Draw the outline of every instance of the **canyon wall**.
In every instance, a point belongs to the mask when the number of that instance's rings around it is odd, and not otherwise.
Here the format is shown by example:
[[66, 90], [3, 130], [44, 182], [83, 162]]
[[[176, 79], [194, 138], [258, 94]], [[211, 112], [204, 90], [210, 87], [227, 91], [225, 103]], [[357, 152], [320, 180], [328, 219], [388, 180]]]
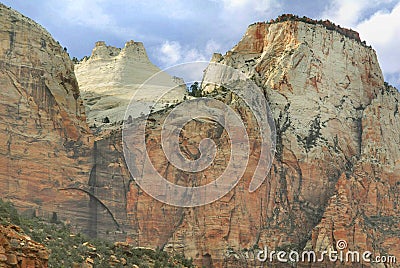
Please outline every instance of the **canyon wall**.
[[[249, 164], [243, 178], [234, 189], [221, 199], [211, 204], [193, 208], [179, 208], [160, 203], [142, 191], [129, 174], [123, 160], [120, 128], [104, 132], [97, 149], [110, 160], [96, 166], [102, 171], [97, 176], [97, 193], [105, 198], [104, 203], [114, 211], [129, 242], [137, 246], [158, 247], [170, 252], [179, 252], [194, 258], [199, 265], [209, 267], [254, 265], [257, 248], [265, 246], [271, 249], [313, 249], [320, 252], [336, 248], [336, 241], [343, 239], [348, 242], [348, 249], [372, 251], [374, 255], [387, 254], [398, 255], [398, 212], [399, 124], [398, 105], [399, 93], [385, 83], [374, 50], [355, 38], [350, 38], [335, 30], [326, 29], [323, 25], [294, 20], [252, 24], [238, 45], [224, 55], [214, 54], [212, 61], [232, 66], [257, 83], [263, 91], [272, 111], [277, 133], [275, 158], [269, 176], [255, 193], [248, 192], [250, 180], [257, 165], [261, 142], [254, 117], [244, 102], [233, 93], [206, 83], [202, 84], [205, 96], [217, 99], [229, 105], [241, 115], [251, 139]], [[147, 151], [156, 169], [170, 181], [180, 185], [209, 183], [221, 174], [229, 161], [230, 153], [229, 138], [221, 126], [204, 118], [186, 124], [182, 133], [181, 149], [188, 158], [197, 158], [199, 142], [205, 138], [214, 138], [219, 148], [213, 166], [197, 174], [180, 171], [168, 162], [162, 150], [160, 135], [163, 121], [172, 107], [152, 114], [146, 131]], [[146, 152], [133, 150], [131, 157], [137, 166], [141, 166], [140, 158]], [[204, 80], [221, 75], [206, 69]], [[133, 142], [139, 138], [133, 135], [124, 142]], [[113, 177], [107, 188], [102, 185]]]
[[[270, 173], [259, 189], [252, 193], [248, 191], [251, 178], [258, 163], [261, 142], [256, 120], [247, 106], [235, 93], [203, 82], [204, 96], [217, 99], [233, 108], [244, 121], [250, 138], [250, 158], [246, 171], [236, 187], [221, 199], [208, 205], [191, 208], [180, 208], [164, 204], [147, 195], [136, 183], [126, 166], [123, 153], [122, 122], [134, 126], [135, 118], [128, 122], [122, 118], [127, 104], [127, 94], [153, 72], [140, 43], [128, 42], [122, 50], [98, 42], [91, 56], [76, 66], [79, 84], [85, 97], [86, 108], [83, 104], [72, 64], [67, 53], [41, 26], [0, 4], [1, 41], [0, 46], [0, 85], [2, 89], [0, 104], [0, 197], [12, 201], [20, 211], [32, 215], [58, 218], [91, 235], [117, 240], [126, 240], [137, 246], [158, 248], [192, 257], [200, 266], [211, 267], [233, 266], [242, 267], [254, 265], [254, 251], [265, 246], [271, 249], [314, 249], [318, 251], [335, 248], [337, 240], [344, 239], [351, 250], [368, 250], [376, 254], [390, 254], [399, 256], [399, 169], [400, 165], [398, 91], [385, 83], [374, 50], [364, 45], [353, 31], [351, 37], [342, 34], [348, 32], [296, 19], [252, 24], [235, 47], [224, 55], [214, 54], [212, 61], [234, 67], [256, 83], [262, 90], [272, 112], [277, 133], [275, 158]], [[180, 185], [201, 185], [212, 181], [224, 171], [230, 158], [230, 138], [220, 125], [204, 118], [188, 122], [182, 132], [180, 148], [188, 158], [197, 159], [199, 142], [205, 138], [214, 139], [218, 149], [212, 166], [198, 173], [184, 172], [171, 165], [163, 153], [160, 134], [163, 121], [176, 103], [184, 99], [184, 88], [177, 88], [167, 106], [156, 110], [150, 117], [146, 131], [147, 150], [155, 168], [169, 180]], [[144, 152], [138, 149], [131, 152], [129, 160], [139, 165]], [[164, 76], [170, 85], [183, 83], [177, 78]], [[136, 68], [143, 63], [148, 67], [142, 69], [146, 74], [134, 75]], [[204, 79], [219, 75], [206, 68]], [[89, 112], [89, 122], [95, 134], [90, 133], [84, 110]], [[133, 142], [138, 138], [133, 135], [123, 142]]]
[[[263, 88], [275, 118], [277, 133], [277, 145], [276, 158], [264, 189], [269, 202], [264, 205], [266, 214], [258, 241], [270, 248], [305, 248], [319, 250], [336, 249], [336, 241], [343, 239], [347, 241], [349, 250], [369, 250], [376, 255], [390, 253], [398, 256], [399, 218], [398, 198], [399, 190], [399, 138], [398, 91], [384, 83], [375, 52], [357, 39], [347, 37], [334, 30], [328, 30], [322, 25], [290, 20], [279, 23], [259, 23], [251, 25], [240, 42], [224, 56], [215, 54], [213, 60], [239, 69]], [[203, 84], [205, 91], [212, 92], [215, 87]]]
[[56, 216], [79, 227], [80, 231], [90, 229], [89, 194], [76, 189], [87, 183], [92, 165], [92, 151], [94, 139], [87, 126], [84, 108], [80, 95], [71, 60], [65, 50], [50, 35], [46, 30], [28, 18], [0, 4], [0, 41], [0, 86], [1, 90], [0, 109], [0, 193], [2, 198], [12, 201], [19, 210], [31, 215], [49, 217]]

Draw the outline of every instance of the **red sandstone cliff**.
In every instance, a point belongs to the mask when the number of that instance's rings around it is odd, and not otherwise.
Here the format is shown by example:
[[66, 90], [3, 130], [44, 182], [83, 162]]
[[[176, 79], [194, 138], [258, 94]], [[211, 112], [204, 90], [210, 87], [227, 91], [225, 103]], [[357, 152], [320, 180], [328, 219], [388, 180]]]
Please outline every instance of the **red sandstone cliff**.
[[0, 86], [1, 90], [0, 107], [0, 197], [11, 200], [19, 210], [31, 215], [50, 217], [53, 213], [57, 213], [59, 218], [80, 226], [80, 229], [89, 229], [89, 196], [81, 191], [60, 189], [71, 187], [78, 188], [82, 185], [87, 185], [92, 159], [93, 139], [87, 127], [83, 104], [80, 95], [71, 60], [62, 47], [38, 24], [16, 12], [0, 4], [0, 41]]
[[[251, 146], [252, 155], [245, 174], [235, 189], [217, 202], [197, 208], [178, 208], [163, 204], [150, 197], [135, 184], [127, 172], [122, 154], [120, 130], [100, 134], [97, 149], [102, 160], [97, 160], [96, 192], [110, 209], [131, 243], [140, 246], [161, 247], [170, 252], [181, 252], [195, 259], [198, 264], [206, 266], [238, 266], [254, 265], [254, 248], [267, 246], [271, 249], [314, 249], [320, 252], [327, 249], [335, 249], [337, 240], [346, 239], [350, 250], [370, 250], [374, 255], [385, 254], [399, 255], [398, 167], [400, 156], [398, 137], [399, 129], [398, 92], [384, 84], [382, 74], [374, 51], [354, 38], [350, 38], [335, 30], [328, 29], [323, 25], [290, 20], [276, 23], [259, 23], [251, 25], [238, 45], [224, 55], [214, 55], [213, 60], [236, 68], [255, 81], [264, 91], [274, 116], [277, 132], [277, 150], [271, 171], [267, 179], [255, 193], [249, 193], [247, 189], [258, 159], [260, 142], [255, 129], [256, 123], [244, 104], [233, 95], [203, 84], [204, 89], [236, 110], [248, 124], [248, 133], [254, 142]], [[222, 173], [229, 159], [229, 141], [225, 133], [215, 124], [206, 120], [197, 120], [186, 125], [181, 149], [189, 156], [196, 153], [198, 143], [205, 138], [215, 138], [220, 149], [215, 160], [216, 165], [198, 174], [190, 174], [178, 170], [168, 163], [160, 145], [160, 125], [168, 111], [152, 114], [152, 123], [147, 131], [147, 149], [157, 170], [171, 181], [183, 185], [195, 181], [200, 184], [208, 182]], [[105, 227], [99, 224], [99, 235], [104, 235]], [[140, 157], [144, 152], [136, 151], [132, 154]]]
[[[260, 189], [251, 194], [246, 191], [249, 181], [245, 179], [228, 195], [215, 203], [200, 208], [178, 209], [163, 205], [151, 199], [132, 183], [128, 201], [128, 212], [132, 211], [132, 221], [138, 229], [131, 235], [133, 243], [148, 245], [156, 243], [168, 250], [180, 250], [204, 263], [212, 262], [219, 267], [230, 258], [229, 253], [252, 249], [256, 245], [266, 245], [272, 249], [313, 249], [320, 251], [336, 247], [335, 241], [346, 239], [351, 250], [368, 250], [376, 254], [392, 254], [398, 257], [398, 184], [399, 178], [397, 174], [399, 155], [398, 143], [389, 141], [398, 139], [399, 127], [397, 104], [399, 93], [385, 85], [374, 51], [355, 40], [321, 26], [294, 21], [280, 23], [252, 25], [238, 45], [224, 56], [213, 57], [220, 62], [235, 67], [257, 82], [264, 90], [274, 115], [277, 129], [277, 154], [270, 175]], [[159, 148], [158, 126], [149, 132], [148, 146], [161, 174], [167, 174], [171, 180], [185, 176], [168, 165]], [[210, 135], [204, 123], [198, 122], [188, 126], [193, 144]], [[198, 175], [197, 180], [217, 177], [222, 170], [218, 167]], [[256, 162], [251, 161], [245, 178], [249, 178]], [[227, 159], [226, 154], [218, 160], [222, 167]], [[218, 137], [221, 148], [226, 148], [223, 137]], [[244, 116], [248, 123], [252, 127], [252, 118]], [[235, 102], [235, 110], [245, 109]], [[257, 142], [252, 149], [257, 153]], [[228, 104], [231, 99], [222, 96]], [[339, 202], [342, 198], [350, 202]]]
[[[276, 160], [264, 189], [269, 202], [264, 205], [266, 215], [258, 242], [273, 248], [303, 248], [321, 251], [336, 248], [336, 241], [343, 239], [347, 241], [349, 250], [370, 251], [375, 255], [392, 254], [399, 257], [399, 175], [400, 146], [398, 142], [400, 130], [398, 107], [399, 92], [384, 83], [381, 71], [374, 51], [353, 38], [348, 38], [334, 30], [328, 30], [321, 25], [289, 20], [281, 23], [260, 23], [250, 26], [240, 43], [224, 56], [214, 56], [215, 60], [241, 70], [250, 78], [254, 79], [264, 90], [275, 118], [278, 136]], [[210, 92], [214, 87], [205, 87]]]

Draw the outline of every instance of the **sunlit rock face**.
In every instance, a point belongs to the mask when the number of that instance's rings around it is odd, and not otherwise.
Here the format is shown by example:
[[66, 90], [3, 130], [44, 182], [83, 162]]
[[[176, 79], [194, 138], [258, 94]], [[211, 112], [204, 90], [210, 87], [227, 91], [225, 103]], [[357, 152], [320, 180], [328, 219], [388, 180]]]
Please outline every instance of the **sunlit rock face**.
[[[248, 193], [249, 181], [257, 163], [259, 143], [255, 142], [251, 148], [253, 154], [243, 179], [234, 190], [217, 202], [199, 208], [181, 209], [161, 204], [142, 192], [135, 184], [131, 184], [128, 200], [128, 218], [136, 229], [129, 236], [132, 243], [149, 246], [156, 244], [168, 250], [180, 251], [196, 259], [199, 264], [221, 266], [225, 264], [242, 266], [246, 264], [241, 253], [249, 251], [249, 258], [255, 260], [256, 247], [266, 246], [271, 249], [314, 249], [319, 252], [336, 248], [336, 240], [345, 239], [350, 250], [368, 250], [377, 255], [387, 253], [398, 255], [398, 182], [399, 138], [398, 91], [385, 84], [374, 50], [366, 46], [358, 39], [344, 34], [320, 24], [293, 20], [273, 23], [258, 23], [250, 26], [240, 42], [224, 55], [215, 54], [212, 60], [236, 68], [258, 84], [263, 90], [274, 117], [277, 134], [275, 159], [270, 173], [263, 185], [254, 193]], [[218, 168], [213, 167], [196, 176], [192, 174], [184, 175], [169, 165], [160, 148], [160, 127], [155, 124], [148, 132], [149, 153], [157, 164], [158, 171], [171, 180], [186, 180], [205, 182], [220, 175], [229, 158], [229, 144], [224, 133], [218, 138], [222, 154], [217, 156]], [[204, 91], [230, 105], [242, 115], [248, 124], [249, 136], [256, 136], [256, 123], [245, 106], [236, 97], [219, 90], [214, 85], [203, 83]], [[184, 134], [190, 136], [193, 143], [186, 146], [190, 152], [201, 139], [220, 133], [210, 122], [197, 121], [187, 125]], [[204, 82], [222, 75], [206, 68]], [[153, 115], [161, 122], [165, 114]]]
[[[127, 107], [132, 98], [139, 101], [141, 105], [127, 114], [134, 118], [147, 111], [151, 101], [160, 97], [160, 92], [165, 88], [169, 88], [168, 94], [162, 98], [162, 100], [156, 110], [163, 108], [168, 105], [182, 101], [187, 94], [183, 80], [179, 78], [162, 71], [157, 67], [151, 63], [142, 42], [128, 41], [122, 49], [106, 45], [102, 40], [96, 43], [90, 58], [85, 58], [75, 66], [75, 71], [88, 116], [88, 122], [92, 125], [100, 126], [105, 122], [116, 125], [123, 121]], [[140, 94], [136, 94], [139, 88], [150, 78], [157, 73], [157, 80], [153, 80], [146, 84], [146, 88], [140, 91]], [[106, 128], [110, 128], [110, 125], [102, 125]], [[107, 116], [108, 120], [104, 120]]]
[[[315, 249], [320, 252], [336, 248], [336, 241], [347, 240], [349, 250], [371, 251], [376, 255], [392, 254], [399, 256], [399, 190], [400, 130], [398, 104], [400, 95], [397, 90], [384, 83], [382, 73], [374, 50], [360, 41], [353, 32], [326, 29], [333, 27], [311, 21], [288, 20], [283, 22], [259, 23], [250, 26], [240, 42], [223, 56], [219, 54], [214, 55], [212, 61], [228, 65], [240, 70], [264, 89], [265, 95], [274, 114], [277, 131], [277, 147], [276, 158], [269, 177], [262, 190], [258, 191], [259, 198], [265, 200], [260, 211], [263, 215], [257, 235], [247, 246], [237, 246], [237, 250], [256, 244], [267, 245], [270, 249], [279, 248]], [[206, 70], [204, 78], [220, 75]], [[216, 87], [204, 84], [204, 90], [212, 92]], [[247, 203], [250, 211], [256, 204]]]

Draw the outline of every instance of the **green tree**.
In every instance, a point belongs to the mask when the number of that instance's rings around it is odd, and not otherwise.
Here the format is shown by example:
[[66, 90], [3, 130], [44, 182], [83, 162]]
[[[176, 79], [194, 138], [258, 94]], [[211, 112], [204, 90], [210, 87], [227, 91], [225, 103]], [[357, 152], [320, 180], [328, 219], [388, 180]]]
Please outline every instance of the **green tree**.
[[200, 83], [196, 81], [196, 82], [193, 83], [190, 87], [190, 93], [188, 93], [192, 96], [197, 97], [201, 97], [202, 95], [202, 90], [199, 84]]

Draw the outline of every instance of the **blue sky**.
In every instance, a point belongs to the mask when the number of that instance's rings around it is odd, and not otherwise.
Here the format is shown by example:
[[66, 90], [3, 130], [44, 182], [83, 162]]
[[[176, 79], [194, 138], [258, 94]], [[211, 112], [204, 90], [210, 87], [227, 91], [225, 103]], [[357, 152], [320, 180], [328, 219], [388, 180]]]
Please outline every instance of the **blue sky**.
[[400, 0], [317, 0], [313, 1], [303, 0], [203, 0], [166, 0], [162, 1], [150, 0], [145, 1], [133, 0], [66, 0], [62, 1], [46, 0], [27, 1], [23, 0], [3, 0], [2, 2], [40, 23], [64, 46], [68, 48], [70, 55], [80, 58], [90, 54], [95, 42], [102, 39], [109, 45], [122, 47], [127, 40], [143, 41], [152, 62], [162, 68], [178, 63], [196, 60], [209, 60], [213, 52], [224, 53], [235, 45], [241, 38], [249, 24], [259, 21], [267, 21], [284, 13], [291, 13], [316, 19], [328, 19], [342, 26], [357, 30], [363, 40], [372, 46], [377, 52], [386, 80], [400, 89], [400, 49], [398, 49], [400, 40]]

